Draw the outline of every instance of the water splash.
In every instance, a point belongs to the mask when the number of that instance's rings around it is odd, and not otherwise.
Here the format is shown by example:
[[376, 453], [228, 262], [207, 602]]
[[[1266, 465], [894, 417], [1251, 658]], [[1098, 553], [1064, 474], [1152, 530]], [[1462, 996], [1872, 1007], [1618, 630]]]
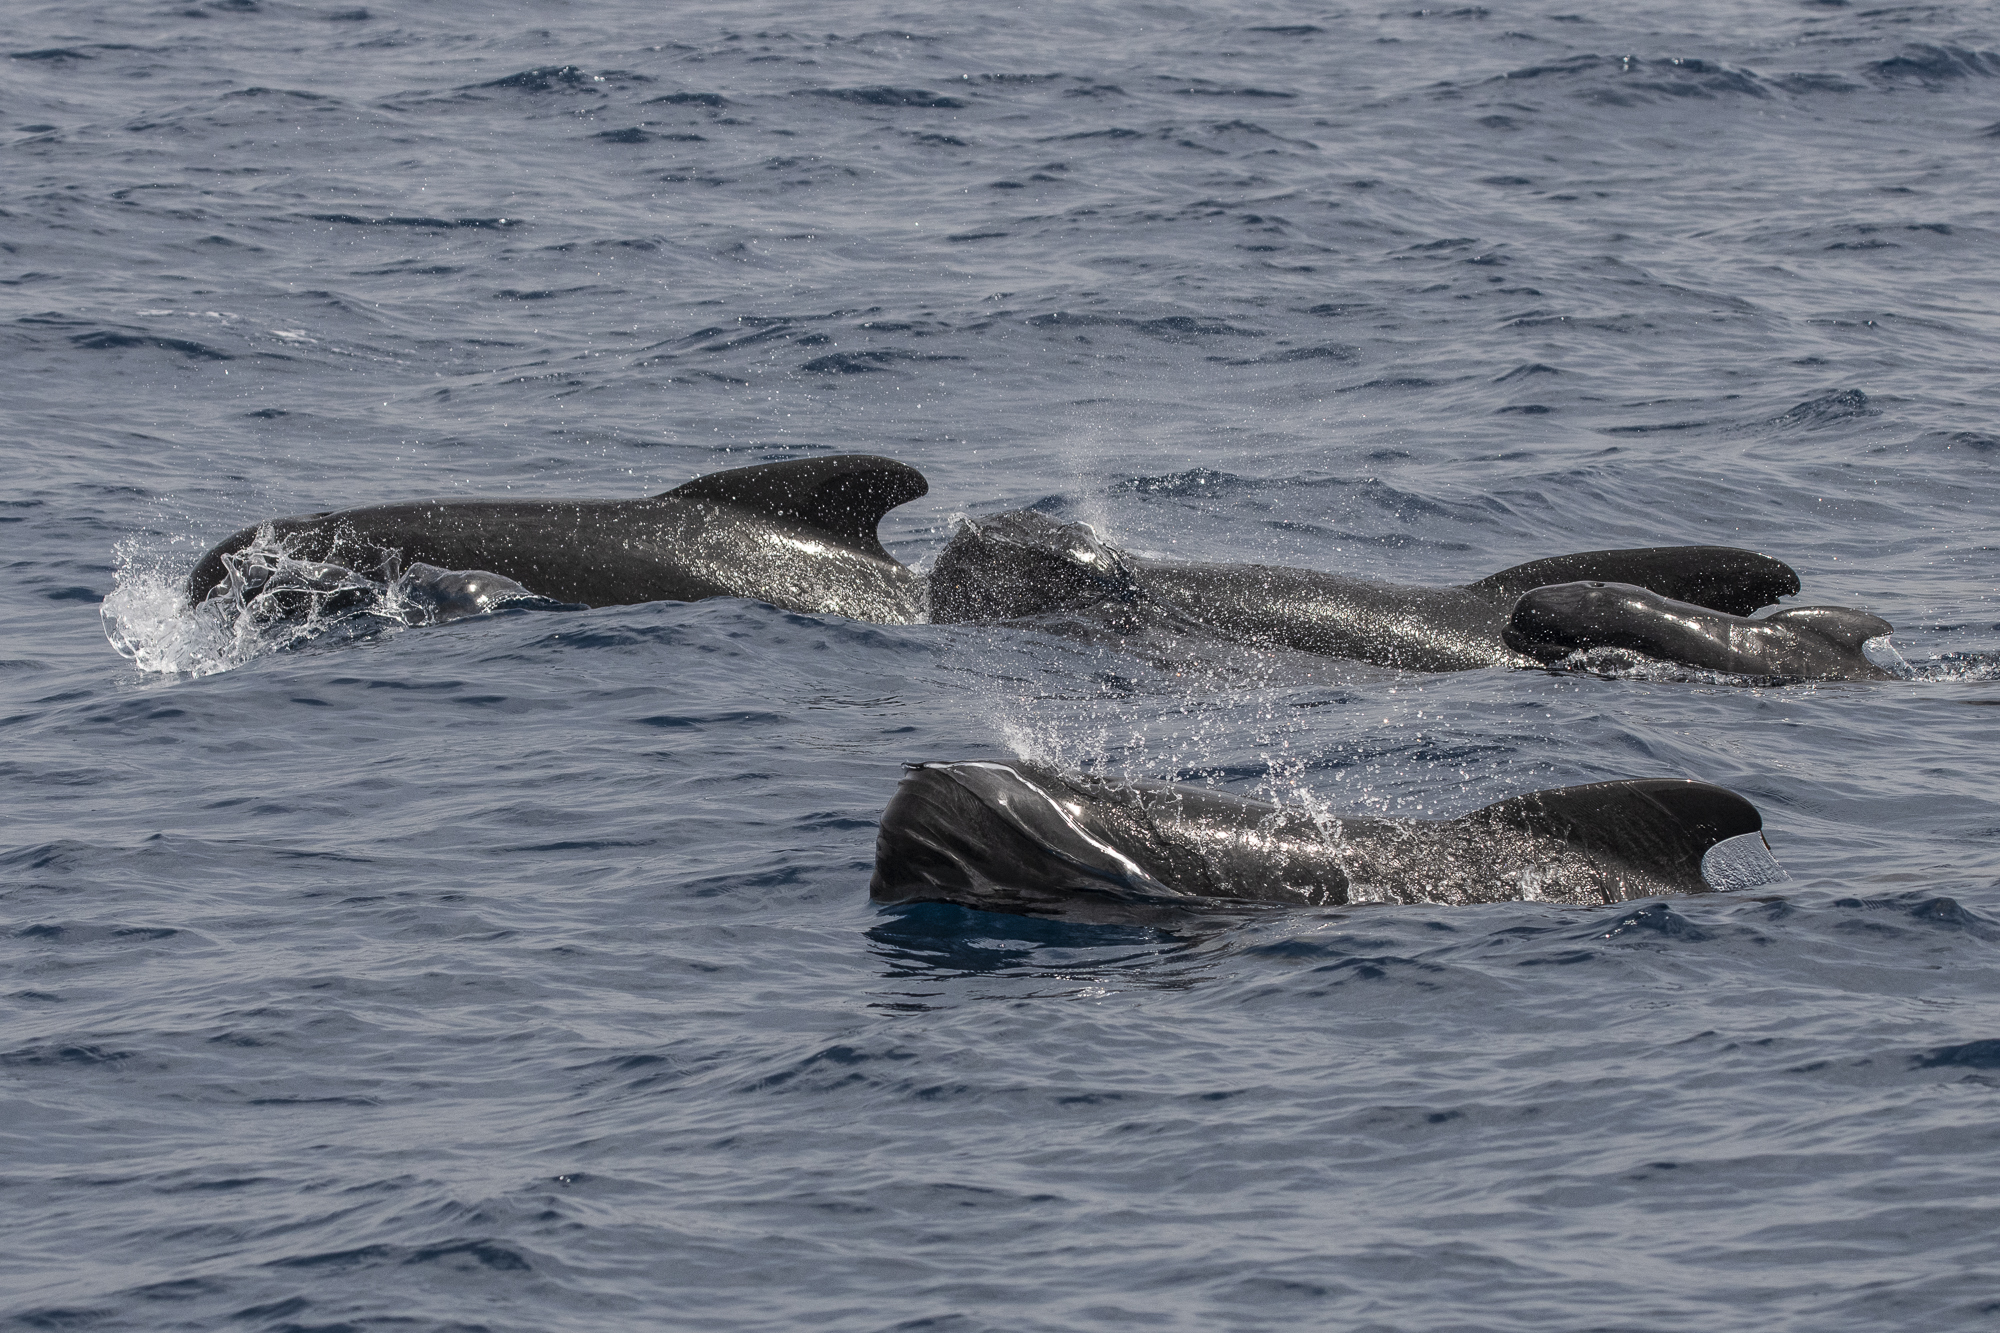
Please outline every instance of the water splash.
[[202, 676], [230, 670], [257, 657], [329, 640], [340, 641], [510, 609], [559, 609], [566, 605], [537, 596], [518, 583], [487, 571], [453, 571], [418, 562], [404, 568], [392, 552], [372, 571], [297, 557], [297, 535], [279, 538], [267, 526], [247, 547], [223, 557], [227, 577], [200, 604], [188, 603], [184, 574], [169, 570], [167, 561], [130, 543], [120, 545], [114, 587], [99, 611], [107, 638], [115, 650], [146, 672]]

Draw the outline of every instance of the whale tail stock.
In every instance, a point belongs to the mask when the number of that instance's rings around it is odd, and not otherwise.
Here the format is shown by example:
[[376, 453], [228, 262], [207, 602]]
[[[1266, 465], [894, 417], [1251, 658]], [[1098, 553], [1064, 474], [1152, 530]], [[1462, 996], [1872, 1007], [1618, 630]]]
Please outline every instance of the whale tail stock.
[[1029, 764], [984, 761], [914, 765], [882, 816], [870, 896], [880, 903], [945, 902], [981, 910], [1094, 922], [1156, 922], [1247, 906], [1335, 906], [1363, 901], [1466, 902], [1529, 898], [1584, 904], [1748, 887], [1785, 878], [1763, 842], [1761, 817], [1750, 802], [1724, 789], [1691, 780], [1613, 781], [1524, 794], [1448, 820], [1317, 819], [1304, 811], [1191, 787], [1060, 774]]
[[841, 544], [877, 559], [891, 560], [878, 535], [878, 523], [891, 509], [928, 493], [927, 481], [917, 469], [884, 457], [868, 455], [840, 455], [755, 465], [701, 476], [656, 498], [732, 506], [822, 530]]
[[1500, 571], [1466, 586], [1470, 589], [1512, 599], [1543, 586], [1589, 581], [1636, 585], [1675, 600], [1742, 617], [1801, 590], [1797, 573], [1781, 561], [1751, 551], [1717, 546], [1682, 546], [1584, 552], [1535, 560]]

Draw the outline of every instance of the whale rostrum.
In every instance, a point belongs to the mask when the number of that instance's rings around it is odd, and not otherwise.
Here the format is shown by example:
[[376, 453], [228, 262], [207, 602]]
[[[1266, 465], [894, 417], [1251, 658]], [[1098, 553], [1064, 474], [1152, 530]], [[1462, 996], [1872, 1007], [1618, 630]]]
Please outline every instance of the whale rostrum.
[[1526, 900], [1591, 906], [1645, 897], [1746, 888], [1786, 878], [1762, 838], [1762, 820], [1754, 804], [1723, 788], [1695, 781], [1659, 779], [1605, 782], [1527, 793], [1448, 820], [1334, 816], [1184, 785], [1073, 774], [1026, 762], [972, 761], [913, 765], [881, 818], [871, 896], [881, 903], [942, 902], [980, 910], [1092, 922], [1143, 922], [1240, 907], [1330, 907], [1375, 902], [1455, 904]]
[[1778, 678], [1869, 679], [1889, 676], [1863, 649], [1890, 631], [1886, 621], [1845, 607], [1794, 608], [1752, 620], [1749, 613], [1799, 591], [1798, 575], [1783, 562], [1749, 551], [1710, 545], [1595, 551], [1534, 560], [1459, 586], [1402, 585], [1295, 567], [1149, 560], [1110, 546], [1088, 527], [1025, 509], [964, 521], [925, 576], [893, 558], [876, 533], [886, 512], [928, 492], [920, 472], [885, 457], [841, 455], [757, 465], [705, 475], [663, 494], [639, 499], [458, 499], [395, 503], [282, 518], [239, 531], [204, 555], [187, 580], [190, 601], [244, 588], [243, 565], [265, 549], [280, 549], [293, 567], [397, 572], [415, 566], [464, 575], [488, 590], [484, 601], [452, 594], [446, 610], [524, 600], [589, 607], [734, 595], [793, 610], [879, 622], [1079, 624], [1122, 634], [1166, 630], [1423, 671], [1536, 666], [1602, 646], [1705, 669]]

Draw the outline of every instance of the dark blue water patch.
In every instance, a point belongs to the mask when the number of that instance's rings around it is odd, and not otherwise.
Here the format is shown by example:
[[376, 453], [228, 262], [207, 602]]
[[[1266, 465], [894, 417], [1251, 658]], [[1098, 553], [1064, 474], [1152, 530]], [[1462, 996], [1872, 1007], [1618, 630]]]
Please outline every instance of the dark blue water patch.
[[1332, 392], [1339, 393], [1406, 391], [1439, 387], [1439, 381], [1419, 376], [1389, 376], [1349, 385], [1337, 386]]
[[763, 724], [780, 720], [779, 715], [767, 713], [743, 712], [725, 714], [690, 716], [667, 714], [644, 717], [633, 719], [636, 724], [659, 729], [691, 729], [720, 724]]
[[1351, 961], [1362, 951], [1379, 950], [1393, 943], [1390, 939], [1373, 937], [1312, 935], [1247, 946], [1239, 950], [1241, 956], [1270, 959], [1281, 962], [1309, 962], [1318, 963]]
[[[369, 216], [347, 213], [308, 214], [310, 220], [362, 227], [390, 227], [445, 231], [465, 229], [480, 230], [500, 230], [522, 225], [521, 220], [502, 217], [471, 217], [449, 218], [418, 215]], [[305, 292], [307, 296], [331, 297], [329, 292]]]
[[604, 70], [594, 73], [573, 65], [535, 67], [482, 83], [465, 85], [465, 90], [497, 90], [536, 93], [605, 93], [609, 87], [653, 82], [649, 76], [618, 70]]
[[1382, 954], [1347, 957], [1311, 968], [1312, 983], [1302, 994], [1313, 999], [1328, 996], [1349, 985], [1380, 983], [1421, 991], [1437, 991], [1445, 984], [1444, 977], [1453, 970], [1439, 963], [1394, 955]]
[[1320, 344], [1312, 346], [1288, 349], [1248, 358], [1209, 358], [1233, 366], [1270, 365], [1286, 365], [1313, 362], [1347, 363], [1359, 359], [1359, 348], [1343, 344]]
[[1229, 473], [1199, 466], [1182, 472], [1158, 476], [1128, 478], [1121, 484], [1138, 494], [1166, 496], [1181, 498], [1195, 496], [1204, 498], [1243, 493], [1253, 491], [1263, 484]]
[[1938, 1047], [1920, 1052], [1911, 1058], [1915, 1068], [1966, 1068], [1979, 1070], [2000, 1069], [2000, 1039], [1985, 1039]]
[[1873, 77], [1886, 81], [1914, 81], [1926, 85], [1935, 86], [1970, 77], [1992, 77], [2000, 74], [2000, 54], [1957, 46], [1912, 43], [1896, 56], [1870, 62], [1864, 67]]
[[1054, 312], [1030, 317], [1026, 322], [1030, 327], [1057, 332], [1089, 328], [1113, 328], [1128, 329], [1169, 342], [1190, 342], [1209, 337], [1266, 337], [1267, 332], [1230, 324], [1225, 321], [1180, 315], [1141, 319], [1120, 316], [1058, 310]]
[[872, 349], [865, 351], [829, 354], [804, 363], [799, 368], [801, 373], [817, 375], [850, 375], [882, 372], [899, 363], [933, 363], [966, 361], [966, 357], [952, 354], [919, 353], [898, 349]]
[[605, 142], [617, 144], [638, 144], [658, 142], [691, 143], [709, 142], [705, 136], [688, 133], [674, 133], [654, 131], [635, 126], [597, 132], [589, 137]]
[[[1954, 453], [1976, 457], [2000, 453], [2000, 437], [1984, 431], [1969, 430], [1965, 431], [1932, 431], [1918, 436], [1905, 447], [1911, 451]], [[1877, 452], [1887, 452], [1890, 446], [1880, 446]]]
[[112, 1050], [93, 1044], [34, 1043], [0, 1053], [0, 1066], [24, 1068], [54, 1066], [71, 1066], [84, 1067], [114, 1065], [131, 1059], [134, 1053], [130, 1051]]
[[146, 334], [133, 334], [103, 330], [91, 333], [72, 335], [69, 340], [76, 347], [87, 350], [116, 350], [134, 348], [153, 348], [176, 352], [195, 360], [225, 361], [236, 359], [231, 354], [196, 341]]
[[882, 910], [883, 919], [868, 930], [868, 937], [891, 955], [928, 968], [942, 967], [958, 972], [989, 972], [1022, 965], [1043, 949], [1071, 951], [1147, 949], [1149, 958], [1153, 949], [1173, 944], [1175, 936], [1151, 927], [1082, 924], [1006, 914], [989, 913], [943, 903], [919, 903]]
[[1773, 419], [1771, 424], [1782, 426], [1815, 426], [1859, 418], [1880, 415], [1880, 410], [1872, 405], [1867, 395], [1860, 390], [1848, 389], [1829, 393], [1800, 403]]
[[834, 1044], [748, 1084], [740, 1090], [747, 1092], [766, 1092], [783, 1088], [789, 1091], [821, 1093], [858, 1084], [875, 1085], [901, 1081], [896, 1075], [895, 1065], [919, 1059], [918, 1053], [891, 1048], [879, 1051], [862, 1050], [846, 1044]]
[[1680, 421], [1597, 428], [1597, 433], [1612, 436], [1635, 435], [1646, 435], [1698, 430], [1707, 428], [1717, 423], [1705, 420]]
[[809, 90], [814, 95], [872, 107], [943, 109], [958, 109], [969, 105], [963, 100], [924, 89], [876, 86], [849, 88], [825, 88]]
[[1175, 95], [1202, 97], [1231, 97], [1253, 99], [1292, 100], [1299, 95], [1294, 92], [1221, 84], [1199, 79], [1188, 81], [1177, 80], [1162, 75], [1163, 80], [1172, 86], [1166, 90]]
[[1592, 926], [1588, 938], [1636, 941], [1648, 939], [1670, 940], [1691, 943], [1709, 940], [1713, 936], [1663, 903], [1653, 903], [1624, 913], [1608, 927]]

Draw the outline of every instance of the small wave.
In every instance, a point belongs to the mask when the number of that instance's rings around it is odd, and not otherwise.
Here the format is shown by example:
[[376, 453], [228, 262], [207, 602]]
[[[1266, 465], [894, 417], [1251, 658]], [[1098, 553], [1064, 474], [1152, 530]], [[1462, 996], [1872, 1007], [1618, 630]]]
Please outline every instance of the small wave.
[[1912, 678], [1921, 681], [1951, 683], [1973, 683], [2000, 680], [2000, 653], [1967, 652], [1946, 654], [1937, 658], [1911, 664]]
[[1655, 681], [1660, 682], [1741, 686], [1775, 686], [1795, 683], [1791, 678], [1769, 675], [1752, 675], [1719, 671], [1647, 657], [1629, 649], [1610, 647], [1599, 647], [1577, 651], [1548, 665], [1548, 669], [1557, 673], [1594, 675], [1606, 679]]
[[[1786, 685], [1800, 683], [1797, 678], [1724, 672], [1646, 657], [1626, 648], [1600, 647], [1574, 652], [1548, 666], [1551, 671], [1595, 675], [1604, 678], [1744, 686]], [[1887, 634], [1866, 640], [1861, 649], [1868, 662], [1899, 679], [1932, 682], [1973, 682], [2000, 679], [2000, 654], [1953, 654], [1913, 665], [1901, 653]]]
[[486, 571], [453, 571], [417, 562], [404, 569], [392, 555], [372, 573], [296, 557], [296, 535], [278, 539], [267, 527], [246, 548], [223, 557], [228, 578], [198, 605], [188, 603], [183, 576], [128, 545], [120, 546], [114, 587], [99, 609], [106, 635], [113, 648], [147, 673], [201, 676], [228, 671], [258, 657], [328, 640], [338, 641], [511, 609], [560, 609], [566, 605], [535, 595], [514, 581]]

